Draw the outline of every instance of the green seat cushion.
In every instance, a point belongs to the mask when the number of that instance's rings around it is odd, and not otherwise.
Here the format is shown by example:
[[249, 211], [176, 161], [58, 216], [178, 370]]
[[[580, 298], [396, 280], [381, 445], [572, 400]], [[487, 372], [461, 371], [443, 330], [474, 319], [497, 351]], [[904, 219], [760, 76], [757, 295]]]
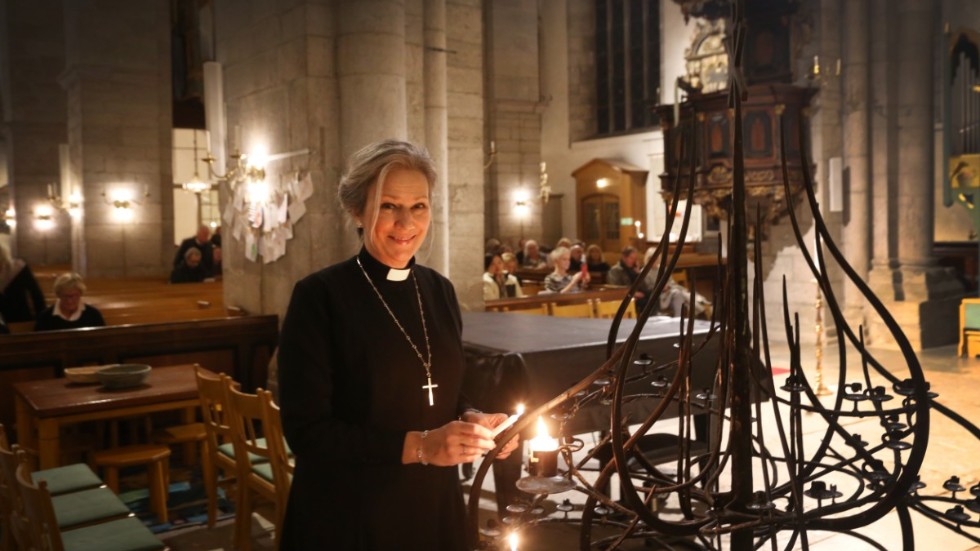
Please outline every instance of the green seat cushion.
[[105, 523], [62, 532], [62, 539], [66, 550], [71, 551], [152, 551], [164, 549], [164, 544], [147, 528], [135, 517], [130, 517]]
[[[219, 446], [218, 451], [223, 454], [231, 458], [235, 459], [235, 452], [233, 444], [229, 442]], [[250, 463], [257, 463], [268, 462], [267, 458], [251, 453], [249, 453], [249, 459]], [[261, 438], [256, 440], [259, 445], [265, 445], [265, 438]]]
[[257, 474], [264, 479], [273, 484], [273, 476], [271, 468], [271, 464], [267, 463], [258, 464], [252, 466], [252, 471]]
[[87, 489], [96, 488], [102, 485], [103, 481], [83, 462], [71, 465], [43, 470], [32, 473], [32, 479], [36, 483], [42, 480], [46, 481], [48, 489], [53, 496]]
[[974, 303], [966, 303], [964, 306], [964, 328], [967, 329], [980, 330], [980, 304]]
[[130, 514], [130, 511], [114, 492], [107, 488], [96, 488], [53, 497], [52, 500], [59, 527], [63, 529], [69, 527], [115, 517], [120, 517]]

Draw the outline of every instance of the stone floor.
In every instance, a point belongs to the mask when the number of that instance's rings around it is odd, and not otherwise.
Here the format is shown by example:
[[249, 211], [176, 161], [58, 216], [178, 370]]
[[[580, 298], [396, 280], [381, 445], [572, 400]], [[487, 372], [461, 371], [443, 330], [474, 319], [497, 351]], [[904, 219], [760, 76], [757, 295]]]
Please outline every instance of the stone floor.
[[[933, 414], [929, 445], [921, 475], [928, 486], [922, 491], [927, 494], [943, 494], [942, 483], [951, 475], [958, 475], [967, 488], [980, 480], [980, 442], [941, 415]], [[976, 398], [980, 383], [980, 359], [958, 358], [954, 346], [920, 352], [918, 359], [933, 390], [940, 394], [938, 401], [975, 423], [980, 421], [980, 401]], [[916, 548], [949, 551], [979, 551], [980, 547], [968, 539], [912, 512]], [[230, 549], [231, 524], [227, 523], [212, 530], [200, 529], [172, 533], [167, 536], [167, 542], [174, 551]], [[568, 526], [550, 525], [523, 535], [522, 549], [546, 551], [577, 548], [577, 531]], [[893, 513], [858, 532], [889, 550], [901, 548], [897, 517]], [[810, 548], [816, 551], [838, 549], [876, 549], [871, 545], [846, 535], [812, 532], [808, 535]], [[252, 519], [256, 549], [274, 549], [270, 524], [258, 514]], [[834, 356], [837, 347], [827, 346], [822, 367], [823, 380], [832, 389], [836, 389], [839, 360]], [[804, 447], [811, 446], [823, 435], [825, 426], [817, 415], [808, 415], [803, 419]], [[905, 370], [901, 355], [894, 351], [873, 350], [875, 357], [902, 379]], [[848, 431], [861, 433], [868, 440], [879, 437], [881, 429], [866, 421], [847, 421]], [[485, 481], [481, 507], [485, 518], [493, 517], [492, 480]], [[847, 383], [861, 378], [859, 356], [852, 354], [847, 363]], [[804, 369], [812, 382], [816, 372], [813, 347], [802, 352]], [[552, 498], [546, 507], [553, 510], [555, 504], [566, 497], [579, 504], [585, 501], [579, 492], [569, 492]], [[777, 348], [773, 353], [772, 366], [788, 367], [788, 353]], [[771, 408], [763, 417], [767, 433], [775, 427]], [[650, 549], [651, 545], [636, 540], [621, 549]], [[780, 538], [780, 549], [786, 549], [786, 538]], [[824, 398], [824, 405], [832, 404], [833, 396]], [[872, 377], [873, 383], [881, 379]], [[803, 548], [797, 543], [795, 549]]]

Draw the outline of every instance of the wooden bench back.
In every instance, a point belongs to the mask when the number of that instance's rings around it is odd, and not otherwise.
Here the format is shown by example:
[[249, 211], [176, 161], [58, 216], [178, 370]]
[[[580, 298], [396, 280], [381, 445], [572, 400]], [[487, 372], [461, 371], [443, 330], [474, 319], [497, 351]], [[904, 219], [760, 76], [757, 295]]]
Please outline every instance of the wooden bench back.
[[61, 376], [66, 367], [120, 363], [144, 363], [156, 366], [197, 363], [214, 372], [230, 374], [247, 391], [265, 385], [267, 364], [278, 342], [278, 315], [255, 315], [203, 320], [116, 326], [59, 331], [37, 332], [0, 336], [0, 422], [13, 427], [14, 415], [13, 383]]

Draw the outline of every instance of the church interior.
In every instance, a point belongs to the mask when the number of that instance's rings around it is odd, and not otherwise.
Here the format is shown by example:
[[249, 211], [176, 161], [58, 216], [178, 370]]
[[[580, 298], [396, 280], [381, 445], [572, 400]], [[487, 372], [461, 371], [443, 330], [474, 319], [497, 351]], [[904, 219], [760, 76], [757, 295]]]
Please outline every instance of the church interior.
[[[460, 304], [467, 377], [462, 386], [480, 410], [512, 412], [519, 399], [561, 428], [558, 484], [526, 491], [534, 431], [529, 416], [516, 421], [525, 444], [499, 466], [487, 458], [460, 469], [473, 549], [749, 549], [752, 543], [784, 549], [980, 549], [980, 411], [974, 390], [980, 382], [980, 216], [980, 3], [969, 0], [5, 0], [0, 3], [0, 344], [1, 551], [33, 547], [18, 491], [21, 461], [40, 471], [85, 465], [136, 513], [45, 527], [82, 547], [83, 533], [108, 524], [151, 549], [274, 549], [288, 498], [293, 462], [278, 428], [276, 345], [295, 285], [306, 276], [357, 255], [362, 239], [336, 195], [351, 156], [372, 142], [393, 138], [426, 147], [435, 167], [429, 230], [415, 260], [449, 279]], [[208, 384], [254, 398], [266, 439], [252, 452], [268, 457], [269, 477], [257, 481], [215, 448], [249, 434], [215, 433]], [[99, 324], [43, 327], [40, 315], [70, 298], [101, 312]], [[42, 296], [25, 313], [11, 306], [18, 278], [28, 273]], [[552, 270], [590, 280], [578, 293], [549, 290]], [[176, 486], [200, 491], [193, 508], [177, 506]], [[690, 377], [687, 385], [656, 378], [659, 364]], [[615, 342], [629, 349], [616, 376], [610, 366]], [[114, 375], [124, 380], [114, 405], [103, 404]], [[103, 375], [97, 367], [118, 365], [134, 372]], [[847, 478], [828, 490], [820, 476]], [[824, 458], [803, 466], [804, 449]], [[618, 448], [639, 454], [627, 466]], [[773, 410], [754, 409], [771, 398]]]

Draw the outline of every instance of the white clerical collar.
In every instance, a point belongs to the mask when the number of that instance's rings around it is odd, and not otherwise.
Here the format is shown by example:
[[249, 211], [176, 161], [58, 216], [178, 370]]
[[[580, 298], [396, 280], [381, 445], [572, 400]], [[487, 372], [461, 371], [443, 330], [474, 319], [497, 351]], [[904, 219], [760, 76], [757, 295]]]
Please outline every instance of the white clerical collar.
[[394, 281], [398, 282], [406, 280], [411, 272], [411, 268], [402, 269], [398, 269], [390, 268], [386, 277], [386, 279], [390, 281]]

